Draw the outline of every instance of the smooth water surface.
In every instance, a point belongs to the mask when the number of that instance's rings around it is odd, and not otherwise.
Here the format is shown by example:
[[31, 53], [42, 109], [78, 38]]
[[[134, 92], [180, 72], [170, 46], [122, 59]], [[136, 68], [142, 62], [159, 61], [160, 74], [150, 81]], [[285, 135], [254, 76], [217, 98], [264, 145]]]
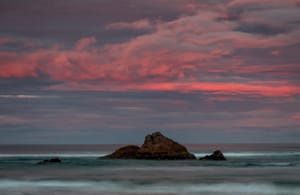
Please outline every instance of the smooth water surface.
[[[228, 161], [209, 161], [187, 160], [164, 161], [142, 160], [106, 160], [97, 158], [113, 151], [120, 146], [116, 145], [65, 145], [53, 146], [49, 145], [13, 146], [0, 146], [0, 195], [56, 194], [60, 195], [87, 194], [91, 195], [98, 194], [194, 194], [217, 195], [225, 194], [236, 195], [240, 194], [247, 195], [300, 195], [300, 144], [228, 144], [226, 145], [188, 145], [189, 150], [199, 157], [210, 153], [215, 149], [222, 149]], [[36, 165], [38, 161], [56, 156], [62, 159], [62, 164]]]

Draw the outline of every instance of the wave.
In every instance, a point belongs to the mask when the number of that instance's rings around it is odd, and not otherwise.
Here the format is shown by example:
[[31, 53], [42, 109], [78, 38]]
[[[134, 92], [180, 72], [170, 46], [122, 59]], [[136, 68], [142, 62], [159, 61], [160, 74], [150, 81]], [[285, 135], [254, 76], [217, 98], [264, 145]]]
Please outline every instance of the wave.
[[52, 156], [59, 157], [63, 157], [70, 158], [75, 157], [73, 158], [95, 157], [99, 157], [104, 156], [110, 153], [48, 153], [46, 154], [0, 154], [0, 158], [3, 157], [54, 157]]
[[[259, 157], [266, 156], [264, 157], [281, 156], [299, 156], [300, 158], [300, 152], [224, 152], [224, 155], [227, 157]], [[194, 153], [196, 157], [202, 157], [209, 154], [210, 153], [199, 152], [201, 153], [196, 152]]]
[[273, 194], [280, 195], [286, 194], [293, 195], [299, 194], [300, 189], [299, 185], [297, 186], [277, 185], [270, 183], [258, 184], [260, 183], [228, 183], [206, 184], [201, 183], [199, 184], [175, 183], [156, 183], [148, 184], [128, 182], [112, 181], [70, 181], [50, 180], [34, 181], [12, 180], [0, 180], [0, 194], [5, 194], [5, 192], [12, 192], [11, 189], [15, 192], [23, 192], [33, 194], [39, 194], [42, 192], [48, 192], [50, 194], [56, 191], [64, 190], [64, 194], [67, 192], [72, 192], [72, 194], [88, 193], [89, 194], [97, 193], [114, 194], [189, 194], [202, 193], [214, 195], [215, 194], [228, 194], [235, 195], [239, 194], [258, 195], [269, 195]]
[[[85, 157], [99, 157], [104, 156], [110, 153], [111, 152], [106, 152], [104, 153], [47, 153], [27, 154], [0, 154], [0, 158], [3, 157], [52, 157], [50, 156], [63, 157], [72, 158], [72, 157], [76, 158]], [[225, 157], [248, 157], [275, 156], [299, 156], [300, 158], [300, 152], [224, 152]], [[203, 156], [211, 154], [210, 152], [193, 152], [193, 154], [197, 157], [203, 157]]]

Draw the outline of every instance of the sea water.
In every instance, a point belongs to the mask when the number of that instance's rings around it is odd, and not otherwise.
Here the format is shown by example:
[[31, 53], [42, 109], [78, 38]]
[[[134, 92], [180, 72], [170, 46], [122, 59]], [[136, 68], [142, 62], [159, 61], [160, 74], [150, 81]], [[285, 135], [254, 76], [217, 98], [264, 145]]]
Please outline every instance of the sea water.
[[[224, 145], [187, 145], [190, 151], [199, 157], [209, 154], [216, 149], [221, 149], [228, 160], [224, 161], [174, 160], [169, 161], [141, 160], [117, 160], [97, 159], [99, 157], [112, 152], [120, 146], [117, 145], [18, 145], [0, 146], [0, 195], [62, 195], [77, 195], [120, 194], [125, 195], [146, 194], [165, 195], [182, 194], [191, 195], [195, 194], [216, 195], [300, 195], [300, 144], [226, 144]], [[59, 164], [37, 165], [39, 161], [57, 156], [63, 161]]]

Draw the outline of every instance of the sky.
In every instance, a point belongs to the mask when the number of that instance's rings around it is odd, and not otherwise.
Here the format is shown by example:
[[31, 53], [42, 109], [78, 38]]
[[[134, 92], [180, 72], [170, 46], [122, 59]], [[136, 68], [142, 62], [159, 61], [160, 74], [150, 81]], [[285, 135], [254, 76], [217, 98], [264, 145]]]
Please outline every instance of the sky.
[[300, 0], [120, 0], [0, 0], [0, 144], [93, 144], [142, 143], [145, 135], [158, 130], [181, 143], [295, 143], [300, 141]]

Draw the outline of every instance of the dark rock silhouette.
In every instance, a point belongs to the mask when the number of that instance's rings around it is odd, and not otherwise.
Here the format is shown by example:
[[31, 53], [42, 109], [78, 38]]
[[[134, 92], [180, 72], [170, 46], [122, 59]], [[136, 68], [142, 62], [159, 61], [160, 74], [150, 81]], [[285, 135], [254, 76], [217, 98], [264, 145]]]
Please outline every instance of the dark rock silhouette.
[[212, 153], [214, 154], [209, 155], [204, 156], [206, 157], [199, 158], [199, 160], [226, 160], [225, 156], [223, 154], [220, 150], [217, 150]]
[[141, 148], [140, 147], [133, 145], [127, 145], [129, 146], [125, 146], [118, 149], [114, 152], [111, 154], [106, 156], [106, 158], [115, 159], [132, 159], [136, 158], [137, 151]]
[[169, 160], [192, 159], [196, 159], [194, 155], [188, 152], [188, 150], [182, 145], [176, 142], [171, 139], [166, 137], [159, 132], [154, 133], [146, 136], [144, 143], [141, 147], [131, 145], [123, 147], [117, 150], [113, 153], [102, 158], [115, 159], [144, 159]]
[[155, 132], [155, 133], [146, 136], [145, 139], [144, 143], [141, 147], [137, 152], [137, 158], [144, 159], [195, 159], [195, 156], [187, 151], [187, 149], [182, 145], [166, 137], [159, 132]]
[[62, 161], [58, 158], [53, 158], [49, 159], [43, 160], [37, 163], [38, 165], [42, 165], [56, 163], [61, 163]]

